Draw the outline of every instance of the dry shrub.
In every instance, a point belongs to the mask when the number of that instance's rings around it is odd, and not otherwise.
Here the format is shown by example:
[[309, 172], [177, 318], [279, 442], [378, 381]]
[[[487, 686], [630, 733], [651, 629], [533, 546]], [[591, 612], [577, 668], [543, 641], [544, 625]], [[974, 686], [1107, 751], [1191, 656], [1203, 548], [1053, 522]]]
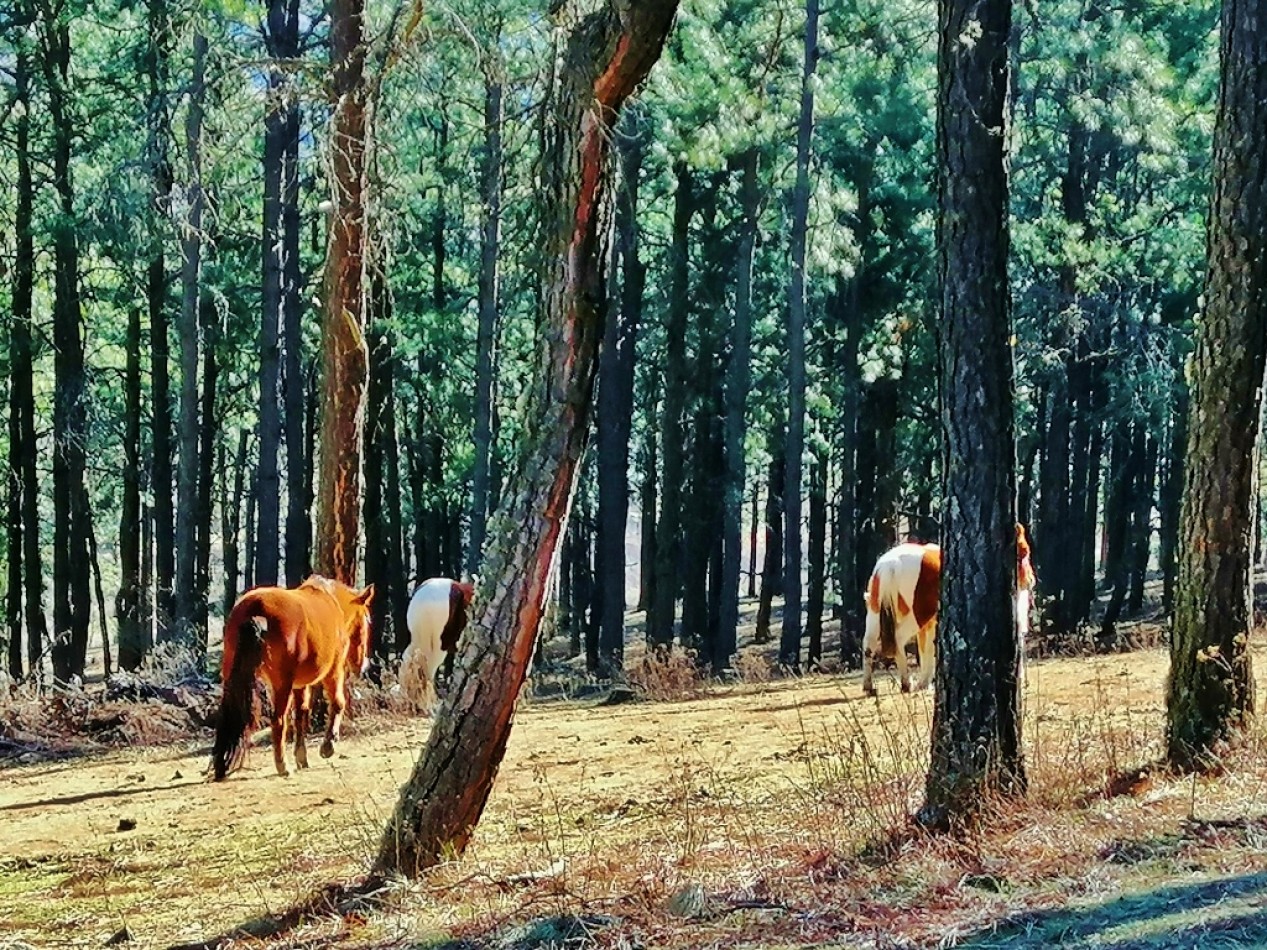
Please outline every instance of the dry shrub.
[[775, 665], [768, 656], [762, 653], [749, 651], [739, 653], [735, 656], [732, 667], [739, 682], [747, 684], [754, 684], [767, 683], [774, 679], [777, 671]]
[[649, 651], [639, 664], [627, 671], [627, 681], [652, 701], [672, 701], [699, 698], [705, 694], [707, 682], [698, 665], [695, 652], [690, 650], [679, 651], [666, 649], [655, 649]]
[[208, 681], [205, 656], [189, 645], [171, 641], [158, 644], [145, 658], [137, 677], [154, 687], [172, 687]]

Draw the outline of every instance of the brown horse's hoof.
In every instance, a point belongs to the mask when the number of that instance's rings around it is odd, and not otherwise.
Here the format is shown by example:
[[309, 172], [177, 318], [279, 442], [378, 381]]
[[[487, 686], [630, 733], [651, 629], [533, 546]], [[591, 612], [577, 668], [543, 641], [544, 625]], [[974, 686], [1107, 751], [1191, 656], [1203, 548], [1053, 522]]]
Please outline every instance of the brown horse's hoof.
[[284, 778], [289, 778], [291, 774], [287, 769], [282, 768], [278, 770], [279, 777]]
[[865, 696], [874, 697], [877, 695], [877, 690], [873, 685], [871, 686], [863, 686], [863, 692]]
[[322, 743], [320, 750], [320, 755], [324, 758], [331, 758], [334, 754], [334, 746], [332, 741], [327, 740]]
[[906, 693], [911, 693], [911, 686], [909, 682], [903, 682], [901, 685], [901, 692]]

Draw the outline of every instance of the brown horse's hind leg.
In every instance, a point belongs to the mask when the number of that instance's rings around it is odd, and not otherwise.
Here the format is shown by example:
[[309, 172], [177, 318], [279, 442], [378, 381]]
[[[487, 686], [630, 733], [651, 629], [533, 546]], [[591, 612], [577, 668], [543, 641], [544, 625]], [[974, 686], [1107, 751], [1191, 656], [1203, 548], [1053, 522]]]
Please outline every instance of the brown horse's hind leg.
[[309, 731], [311, 708], [311, 694], [308, 687], [304, 687], [293, 690], [295, 727], [294, 755], [297, 768], [306, 769], [309, 765], [306, 749], [306, 737]]
[[329, 711], [325, 738], [320, 749], [320, 753], [323, 758], [331, 758], [334, 753], [334, 741], [339, 738], [339, 731], [342, 714], [346, 706], [345, 680], [341, 669], [337, 669], [324, 681], [329, 704]]
[[272, 740], [275, 763], [278, 774], [283, 777], [287, 777], [289, 773], [284, 760], [284, 749], [286, 741], [286, 732], [288, 716], [292, 699], [292, 687], [290, 681], [283, 684], [273, 684], [274, 707], [272, 722]]

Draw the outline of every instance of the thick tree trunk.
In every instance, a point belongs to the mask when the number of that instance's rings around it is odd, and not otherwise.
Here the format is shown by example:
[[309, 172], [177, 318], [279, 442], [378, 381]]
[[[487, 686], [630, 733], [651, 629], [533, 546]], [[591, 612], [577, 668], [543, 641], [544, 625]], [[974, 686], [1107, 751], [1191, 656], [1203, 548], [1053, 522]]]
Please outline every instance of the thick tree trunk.
[[640, 585], [637, 609], [648, 612], [644, 624], [649, 640], [650, 632], [650, 612], [655, 601], [656, 579], [656, 552], [658, 513], [658, 474], [657, 439], [654, 431], [648, 426], [644, 451], [644, 468], [640, 494], [641, 535], [640, 542]]
[[794, 670], [799, 668], [802, 636], [802, 458], [804, 450], [805, 410], [805, 327], [806, 313], [805, 268], [810, 188], [809, 169], [814, 119], [814, 86], [818, 55], [819, 0], [806, 0], [803, 72], [796, 158], [796, 179], [793, 193], [792, 228], [790, 240], [791, 278], [788, 297], [787, 347], [789, 402], [786, 448], [786, 480], [784, 488], [784, 608], [779, 655], [781, 665]]
[[347, 584], [355, 583], [359, 548], [361, 441], [368, 360], [363, 328], [365, 323], [366, 159], [368, 150], [367, 89], [364, 80], [366, 47], [363, 35], [364, 0], [335, 0], [331, 15], [332, 92], [335, 96], [331, 138], [334, 204], [326, 262], [326, 308], [322, 328], [322, 386], [319, 489], [314, 567], [319, 573]]
[[939, 187], [940, 369], [943, 507], [943, 565], [937, 636], [936, 695], [926, 802], [918, 817], [925, 826], [943, 828], [973, 817], [991, 795], [1023, 792], [1025, 785], [1020, 729], [1019, 671], [1021, 654], [1011, 606], [1016, 580], [1012, 333], [1007, 268], [1009, 238], [1006, 145], [1008, 138], [1008, 45], [1012, 5], [1006, 0], [939, 0], [938, 115], [937, 146]]
[[489, 53], [490, 62], [486, 67], [484, 109], [484, 147], [481, 162], [481, 249], [479, 279], [479, 312], [476, 351], [476, 378], [474, 442], [475, 457], [472, 479], [472, 504], [470, 514], [470, 534], [465, 563], [467, 574], [477, 573], [485, 540], [490, 504], [490, 476], [493, 445], [493, 417], [495, 373], [495, 344], [499, 310], [499, 270], [503, 158], [502, 154], [503, 86], [499, 57]]
[[742, 558], [742, 522], [746, 468], [744, 445], [746, 426], [746, 407], [751, 375], [751, 341], [753, 290], [753, 266], [761, 202], [760, 155], [754, 146], [741, 157], [740, 214], [736, 270], [736, 287], [730, 353], [725, 375], [722, 525], [722, 554], [719, 597], [718, 641], [713, 659], [713, 673], [718, 676], [728, 667], [736, 651]]
[[827, 491], [827, 467], [825, 461], [819, 457], [812, 468], [809, 490], [809, 529], [806, 637], [808, 641], [807, 663], [810, 668], [816, 668], [822, 661], [822, 635], [826, 577]]
[[479, 820], [506, 747], [515, 704], [532, 656], [554, 553], [573, 492], [588, 427], [589, 408], [606, 306], [608, 248], [613, 202], [608, 165], [612, 128], [624, 99], [640, 84], [659, 55], [676, 8], [676, 2], [613, 3], [583, 18], [573, 30], [562, 63], [548, 150], [542, 160], [543, 317], [541, 324], [544, 345], [532, 410], [526, 414], [525, 450], [489, 536], [497, 539], [485, 558], [488, 583], [482, 587], [451, 692], [385, 832], [376, 865], [377, 873], [397, 871], [413, 876], [450, 854], [462, 852]]
[[629, 444], [633, 411], [637, 336], [641, 319], [646, 268], [639, 258], [638, 196], [644, 141], [635, 124], [639, 115], [631, 110], [618, 143], [621, 170], [617, 204], [617, 249], [620, 258], [622, 278], [619, 310], [607, 322], [600, 355], [597, 414], [597, 460], [598, 502], [596, 544], [596, 596], [599, 607], [598, 672], [607, 677], [623, 669], [625, 589], [625, 540], [629, 503]]
[[198, 409], [199, 303], [201, 288], [204, 195], [202, 185], [202, 130], [206, 84], [205, 65], [208, 46], [207, 37], [197, 29], [193, 38], [193, 72], [190, 90], [190, 104], [186, 119], [186, 151], [189, 179], [186, 189], [187, 216], [182, 231], [182, 305], [177, 329], [181, 371], [181, 388], [178, 433], [178, 456], [177, 509], [181, 514], [176, 523], [176, 565], [174, 639], [191, 646], [201, 639], [195, 628], [196, 520], [198, 485], [199, 413]]
[[692, 171], [684, 161], [675, 166], [676, 187], [673, 213], [668, 313], [665, 335], [664, 403], [660, 427], [662, 472], [659, 517], [656, 534], [655, 594], [648, 611], [647, 626], [649, 642], [664, 649], [672, 644], [680, 582], [682, 511], [685, 460], [686, 336], [690, 305], [690, 223], [696, 208]]
[[53, 327], [55, 391], [54, 404], [53, 497], [54, 527], [54, 623], [53, 670], [55, 679], [63, 683], [84, 673], [90, 621], [90, 568], [85, 483], [87, 427], [86, 385], [81, 305], [78, 282], [79, 252], [71, 162], [75, 132], [70, 85], [71, 54], [69, 21], [65, 10], [47, 11], [41, 26], [42, 53], [52, 131], [53, 173], [58, 215], [54, 225], [54, 278]]
[[1190, 369], [1191, 388], [1183, 513], [1180, 526], [1179, 565], [1171, 639], [1171, 672], [1168, 684], [1167, 758], [1175, 767], [1198, 768], [1216, 763], [1221, 743], [1238, 738], [1254, 708], [1254, 688], [1248, 643], [1253, 617], [1250, 566], [1250, 519], [1256, 479], [1252, 464], [1259, 425], [1267, 341], [1267, 43], [1267, 11], [1261, 1], [1225, 0], [1222, 7], [1221, 74], [1214, 147], [1214, 185], [1208, 225], [1204, 308]]

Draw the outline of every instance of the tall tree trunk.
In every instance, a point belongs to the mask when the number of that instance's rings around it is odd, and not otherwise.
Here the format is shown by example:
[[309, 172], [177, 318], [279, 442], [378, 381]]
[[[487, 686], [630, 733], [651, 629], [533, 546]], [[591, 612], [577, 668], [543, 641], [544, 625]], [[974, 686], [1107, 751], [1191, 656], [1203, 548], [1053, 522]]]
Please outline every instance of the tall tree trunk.
[[686, 384], [686, 337], [690, 303], [690, 223], [695, 210], [694, 182], [690, 167], [683, 160], [674, 167], [676, 186], [672, 227], [668, 313], [665, 335], [664, 403], [660, 427], [662, 472], [659, 517], [656, 534], [655, 595], [648, 609], [647, 627], [649, 642], [663, 649], [672, 645], [680, 579], [680, 566], [684, 464]]
[[753, 600], [757, 595], [756, 581], [757, 575], [757, 555], [760, 519], [760, 481], [753, 479], [750, 503], [750, 515], [747, 584], [746, 597]]
[[371, 329], [369, 335], [369, 370], [364, 437], [364, 475], [365, 573], [366, 581], [375, 585], [377, 594], [372, 605], [374, 652], [382, 658], [394, 650], [402, 632], [395, 627], [395, 599], [392, 550], [399, 547], [399, 537], [392, 532], [392, 519], [388, 516], [387, 453], [388, 422], [393, 412], [391, 400], [394, 355], [388, 322], [389, 318], [385, 274], [376, 266], [371, 277]]
[[119, 529], [119, 553], [121, 580], [115, 606], [118, 629], [118, 661], [120, 669], [131, 671], [138, 669], [152, 645], [149, 641], [149, 630], [142, 627], [140, 611], [141, 595], [141, 517], [140, 434], [142, 405], [140, 360], [141, 338], [141, 313], [137, 306], [129, 309], [126, 343], [126, 359], [124, 385], [125, 413], [123, 489]]
[[499, 310], [499, 271], [502, 183], [502, 165], [503, 83], [499, 55], [488, 53], [490, 61], [485, 67], [484, 146], [481, 162], [481, 252], [479, 276], [479, 312], [476, 351], [476, 389], [474, 439], [474, 462], [469, 544], [465, 561], [467, 574], [477, 573], [485, 540], [490, 504], [490, 476], [492, 449], [495, 370], [495, 341]]
[[150, 212], [150, 257], [147, 270], [148, 323], [150, 328], [152, 445], [150, 485], [154, 500], [154, 521], [157, 640], [168, 641], [174, 612], [175, 560], [175, 517], [169, 351], [169, 316], [167, 308], [167, 275], [164, 245], [174, 177], [168, 156], [171, 134], [168, 103], [169, 64], [172, 29], [167, 0], [149, 0], [147, 60], [148, 90], [148, 126], [147, 157], [152, 188]]
[[1130, 587], [1127, 608], [1130, 613], [1137, 613], [1142, 609], [1152, 538], [1151, 518], [1154, 496], [1153, 488], [1157, 465], [1157, 441], [1145, 428], [1140, 428], [1144, 443], [1141, 447], [1142, 461], [1139, 471], [1129, 540], [1130, 576]]
[[205, 66], [208, 42], [201, 30], [196, 30], [193, 39], [193, 71], [186, 125], [186, 150], [189, 179], [186, 189], [187, 215], [182, 232], [182, 305], [177, 331], [180, 352], [181, 382], [180, 410], [178, 431], [179, 453], [177, 508], [181, 515], [176, 524], [175, 640], [191, 646], [201, 639], [195, 629], [196, 526], [199, 434], [198, 417], [199, 303], [201, 284], [204, 195], [201, 181], [202, 173], [201, 142], [206, 85]]
[[598, 502], [596, 544], [596, 595], [599, 606], [599, 641], [598, 672], [609, 677], [623, 668], [625, 589], [625, 540], [629, 503], [629, 444], [633, 411], [637, 336], [641, 319], [647, 268], [639, 258], [638, 193], [645, 141], [637, 126], [638, 112], [629, 110], [618, 145], [621, 168], [617, 205], [617, 243], [622, 275], [620, 309], [608, 320], [600, 353], [597, 416], [597, 472]]
[[805, 410], [805, 335], [806, 305], [805, 272], [810, 187], [809, 168], [814, 120], [814, 88], [818, 54], [819, 0], [806, 0], [803, 72], [796, 158], [796, 176], [793, 199], [790, 245], [791, 278], [788, 297], [787, 349], [789, 400], [786, 448], [787, 457], [784, 493], [784, 608], [779, 655], [780, 665], [799, 670], [802, 634], [802, 458], [804, 450]]
[[1248, 522], [1256, 480], [1252, 465], [1259, 423], [1267, 342], [1267, 43], [1267, 11], [1261, 1], [1225, 0], [1222, 7], [1221, 72], [1214, 147], [1214, 183], [1207, 234], [1207, 270], [1203, 294], [1204, 310], [1190, 367], [1191, 391], [1179, 565], [1171, 639], [1171, 672], [1168, 684], [1167, 759], [1183, 768], [1204, 768], [1217, 760], [1220, 743], [1238, 738], [1254, 708], [1254, 687], [1248, 643], [1253, 619]]
[[[307, 431], [312, 422], [307, 407], [308, 382], [305, 378], [303, 352], [303, 277], [300, 258], [299, 157], [301, 119], [298, 94], [289, 78], [284, 78], [277, 92], [283, 117], [281, 135], [283, 142], [280, 189], [281, 217], [281, 304], [284, 353], [283, 400], [285, 411], [287, 509], [285, 538], [285, 572], [288, 585], [299, 584], [310, 572], [312, 538], [310, 470], [312, 466]], [[278, 34], [270, 37], [275, 57], [293, 62], [300, 57], [300, 0], [286, 0], [284, 18]]]
[[240, 590], [239, 584], [241, 547], [239, 538], [242, 526], [242, 507], [249, 460], [248, 454], [250, 434], [245, 428], [239, 431], [233, 471], [233, 487], [229, 503], [222, 508], [223, 531], [223, 556], [224, 584], [222, 602], [223, 616], [227, 618]]
[[[10, 667], [17, 677], [21, 677], [21, 651], [25, 629], [28, 675], [37, 682], [41, 676], [39, 664], [48, 634], [43, 602], [43, 569], [40, 539], [39, 494], [35, 424], [33, 301], [35, 262], [33, 222], [34, 187], [30, 147], [30, 52], [20, 44], [14, 76], [17, 110], [15, 134], [17, 189], [14, 211], [15, 250], [12, 291], [12, 318], [9, 343], [10, 408], [9, 447], [11, 532], [15, 523], [18, 529], [10, 535], [10, 597], [17, 600], [10, 605]], [[25, 600], [24, 618], [14, 619], [13, 610], [19, 610]]]
[[938, 621], [935, 710], [925, 804], [918, 817], [925, 826], [943, 828], [971, 818], [992, 793], [1022, 793], [1025, 783], [1020, 730], [1019, 670], [1021, 655], [1011, 607], [1016, 581], [1012, 334], [1007, 266], [1009, 240], [1006, 147], [1008, 139], [1008, 46], [1012, 5], [1006, 0], [939, 0], [938, 111], [937, 147], [939, 187], [938, 252], [940, 287], [940, 369], [943, 507], [943, 569]]
[[751, 376], [751, 340], [753, 289], [753, 264], [759, 220], [761, 195], [759, 151], [753, 146], [741, 156], [740, 215], [736, 272], [736, 287], [730, 353], [725, 374], [722, 527], [722, 556], [719, 597], [718, 641], [713, 659], [713, 673], [718, 676], [728, 667], [736, 651], [739, 616], [740, 574], [742, 563], [742, 521], [746, 467], [744, 444], [746, 428], [746, 406]]
[[[841, 636], [840, 641], [841, 660], [849, 669], [860, 666], [864, 623], [864, 612], [858, 578], [863, 570], [870, 571], [871, 565], [860, 563], [858, 497], [859, 414], [863, 381], [858, 357], [863, 325], [861, 307], [864, 260], [846, 287], [839, 280], [832, 304], [841, 310], [836, 324], [843, 328], [844, 338], [838, 351], [837, 371], [840, 385], [839, 440], [840, 464], [840, 488], [837, 504], [835, 542], [836, 551], [835, 566], [840, 603]], [[860, 213], [866, 206], [863, 197], [868, 191], [860, 191]]]
[[75, 133], [72, 106], [69, 14], [64, 8], [46, 9], [41, 27], [42, 53], [52, 128], [53, 170], [58, 216], [54, 224], [54, 367], [55, 379], [53, 476], [54, 544], [54, 644], [52, 652], [54, 679], [63, 682], [84, 674], [90, 621], [90, 570], [85, 482], [87, 425], [86, 387], [81, 306], [78, 282], [79, 254], [71, 163]]
[[363, 332], [365, 322], [366, 162], [368, 149], [367, 90], [364, 80], [366, 49], [363, 33], [364, 0], [335, 0], [331, 14], [332, 91], [335, 96], [331, 138], [334, 204], [326, 262], [326, 308], [322, 328], [322, 392], [317, 537], [314, 565], [318, 572], [347, 584], [355, 583], [359, 542], [361, 441], [368, 358]]
[[674, 0], [633, 4], [614, 0], [574, 26], [561, 66], [559, 94], [551, 101], [556, 116], [541, 167], [543, 290], [542, 338], [547, 349], [538, 365], [537, 403], [527, 415], [526, 449], [489, 535], [497, 539], [486, 558], [488, 583], [479, 600], [454, 683], [438, 721], [451, 726], [434, 728], [384, 834], [375, 870], [415, 876], [450, 853], [462, 853], [483, 810], [506, 747], [515, 704], [532, 657], [553, 557], [575, 484], [588, 427], [588, 413], [606, 307], [607, 267], [613, 203], [608, 164], [612, 128], [622, 105], [657, 60], [676, 9]]
[[1189, 404], [1188, 387], [1180, 370], [1172, 387], [1174, 394], [1165, 469], [1161, 487], [1159, 508], [1161, 521], [1159, 558], [1163, 575], [1163, 611], [1169, 616], [1173, 610], [1177, 562], [1177, 552], [1184, 483], [1184, 452], [1186, 448]]

